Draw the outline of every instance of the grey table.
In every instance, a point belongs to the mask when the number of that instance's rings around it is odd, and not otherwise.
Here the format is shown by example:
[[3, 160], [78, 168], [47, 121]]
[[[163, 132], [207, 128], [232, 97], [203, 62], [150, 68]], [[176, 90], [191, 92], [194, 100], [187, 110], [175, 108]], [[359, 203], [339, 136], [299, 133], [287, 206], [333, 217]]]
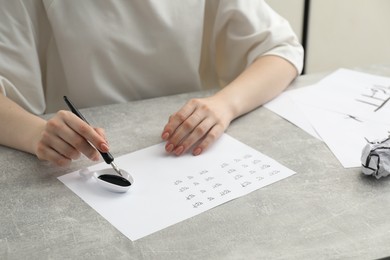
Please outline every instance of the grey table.
[[[390, 178], [378, 179], [363, 176], [359, 168], [344, 169], [325, 144], [265, 108], [261, 107], [234, 121], [226, 133], [280, 162], [298, 174], [210, 210], [134, 242], [130, 241], [102, 217], [59, 181], [56, 177], [93, 164], [83, 157], [68, 168], [59, 168], [40, 161], [31, 155], [4, 147], [0, 147], [0, 259], [305, 259], [374, 259], [390, 255]], [[175, 111], [189, 98], [203, 96], [210, 93], [199, 92], [81, 110], [91, 123], [105, 128], [114, 155], [119, 156], [161, 142], [160, 133], [169, 115]], [[324, 75], [306, 75], [297, 79], [291, 87], [300, 87], [317, 81]], [[368, 71], [390, 76], [390, 66], [374, 66], [364, 68]]]

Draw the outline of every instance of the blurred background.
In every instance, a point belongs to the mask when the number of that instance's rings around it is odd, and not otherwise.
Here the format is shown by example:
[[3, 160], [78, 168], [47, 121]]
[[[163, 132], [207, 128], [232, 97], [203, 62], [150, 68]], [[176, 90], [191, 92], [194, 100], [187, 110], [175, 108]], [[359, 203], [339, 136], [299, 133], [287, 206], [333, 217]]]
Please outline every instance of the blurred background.
[[289, 21], [306, 49], [305, 68], [305, 73], [311, 73], [332, 71], [340, 67], [351, 68], [376, 64], [390, 64], [390, 0], [264, 0], [272, 7]]

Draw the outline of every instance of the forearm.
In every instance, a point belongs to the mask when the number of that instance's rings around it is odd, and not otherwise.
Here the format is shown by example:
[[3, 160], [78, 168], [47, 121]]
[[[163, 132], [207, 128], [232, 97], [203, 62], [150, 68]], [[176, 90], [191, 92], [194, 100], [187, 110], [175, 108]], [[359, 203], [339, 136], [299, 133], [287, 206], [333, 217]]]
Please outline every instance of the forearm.
[[34, 148], [39, 137], [40, 133], [45, 126], [46, 121], [28, 112], [22, 108], [14, 102], [6, 97], [0, 93], [0, 144], [7, 146], [30, 153], [35, 154]]
[[233, 81], [213, 96], [219, 100], [224, 100], [228, 106], [233, 118], [238, 117], [250, 111], [274, 98], [286, 88], [297, 75], [297, 70], [289, 61], [277, 56], [263, 56], [258, 59]]

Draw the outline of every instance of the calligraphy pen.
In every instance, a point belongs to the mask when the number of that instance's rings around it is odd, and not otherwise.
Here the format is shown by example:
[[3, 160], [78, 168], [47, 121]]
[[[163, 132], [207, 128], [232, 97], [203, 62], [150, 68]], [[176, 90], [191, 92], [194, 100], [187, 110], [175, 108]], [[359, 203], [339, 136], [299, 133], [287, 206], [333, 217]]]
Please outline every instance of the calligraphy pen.
[[[114, 170], [121, 176], [123, 176], [120, 170], [116, 164], [114, 162], [114, 158], [109, 152], [105, 153], [100, 151], [97, 149], [103, 158], [106, 163], [111, 165]], [[65, 96], [63, 97], [65, 102], [71, 111], [72, 112], [85, 122], [88, 124], [89, 124], [87, 120], [85, 118], [73, 104], [67, 97], [68, 96]]]

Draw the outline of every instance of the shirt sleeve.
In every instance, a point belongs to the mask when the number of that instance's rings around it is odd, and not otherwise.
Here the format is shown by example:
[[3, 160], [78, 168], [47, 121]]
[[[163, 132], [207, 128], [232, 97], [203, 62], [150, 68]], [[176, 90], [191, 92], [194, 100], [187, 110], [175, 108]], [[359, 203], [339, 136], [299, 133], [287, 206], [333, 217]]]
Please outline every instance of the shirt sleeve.
[[45, 51], [47, 44], [49, 28], [42, 3], [38, 0], [27, 1], [13, 0], [0, 0], [0, 92], [23, 107], [25, 109], [35, 114], [43, 114], [45, 110], [45, 101], [43, 85], [44, 77]]
[[258, 57], [266, 55], [274, 55], [282, 57], [294, 65], [298, 73], [301, 73], [303, 65], [303, 49], [289, 23], [266, 4], [263, 0], [251, 1], [234, 0], [228, 1], [221, 0], [216, 10], [216, 14], [211, 39], [212, 52], [215, 56], [215, 66], [221, 85], [225, 85], [230, 82], [235, 78], [249, 65], [255, 61]]

